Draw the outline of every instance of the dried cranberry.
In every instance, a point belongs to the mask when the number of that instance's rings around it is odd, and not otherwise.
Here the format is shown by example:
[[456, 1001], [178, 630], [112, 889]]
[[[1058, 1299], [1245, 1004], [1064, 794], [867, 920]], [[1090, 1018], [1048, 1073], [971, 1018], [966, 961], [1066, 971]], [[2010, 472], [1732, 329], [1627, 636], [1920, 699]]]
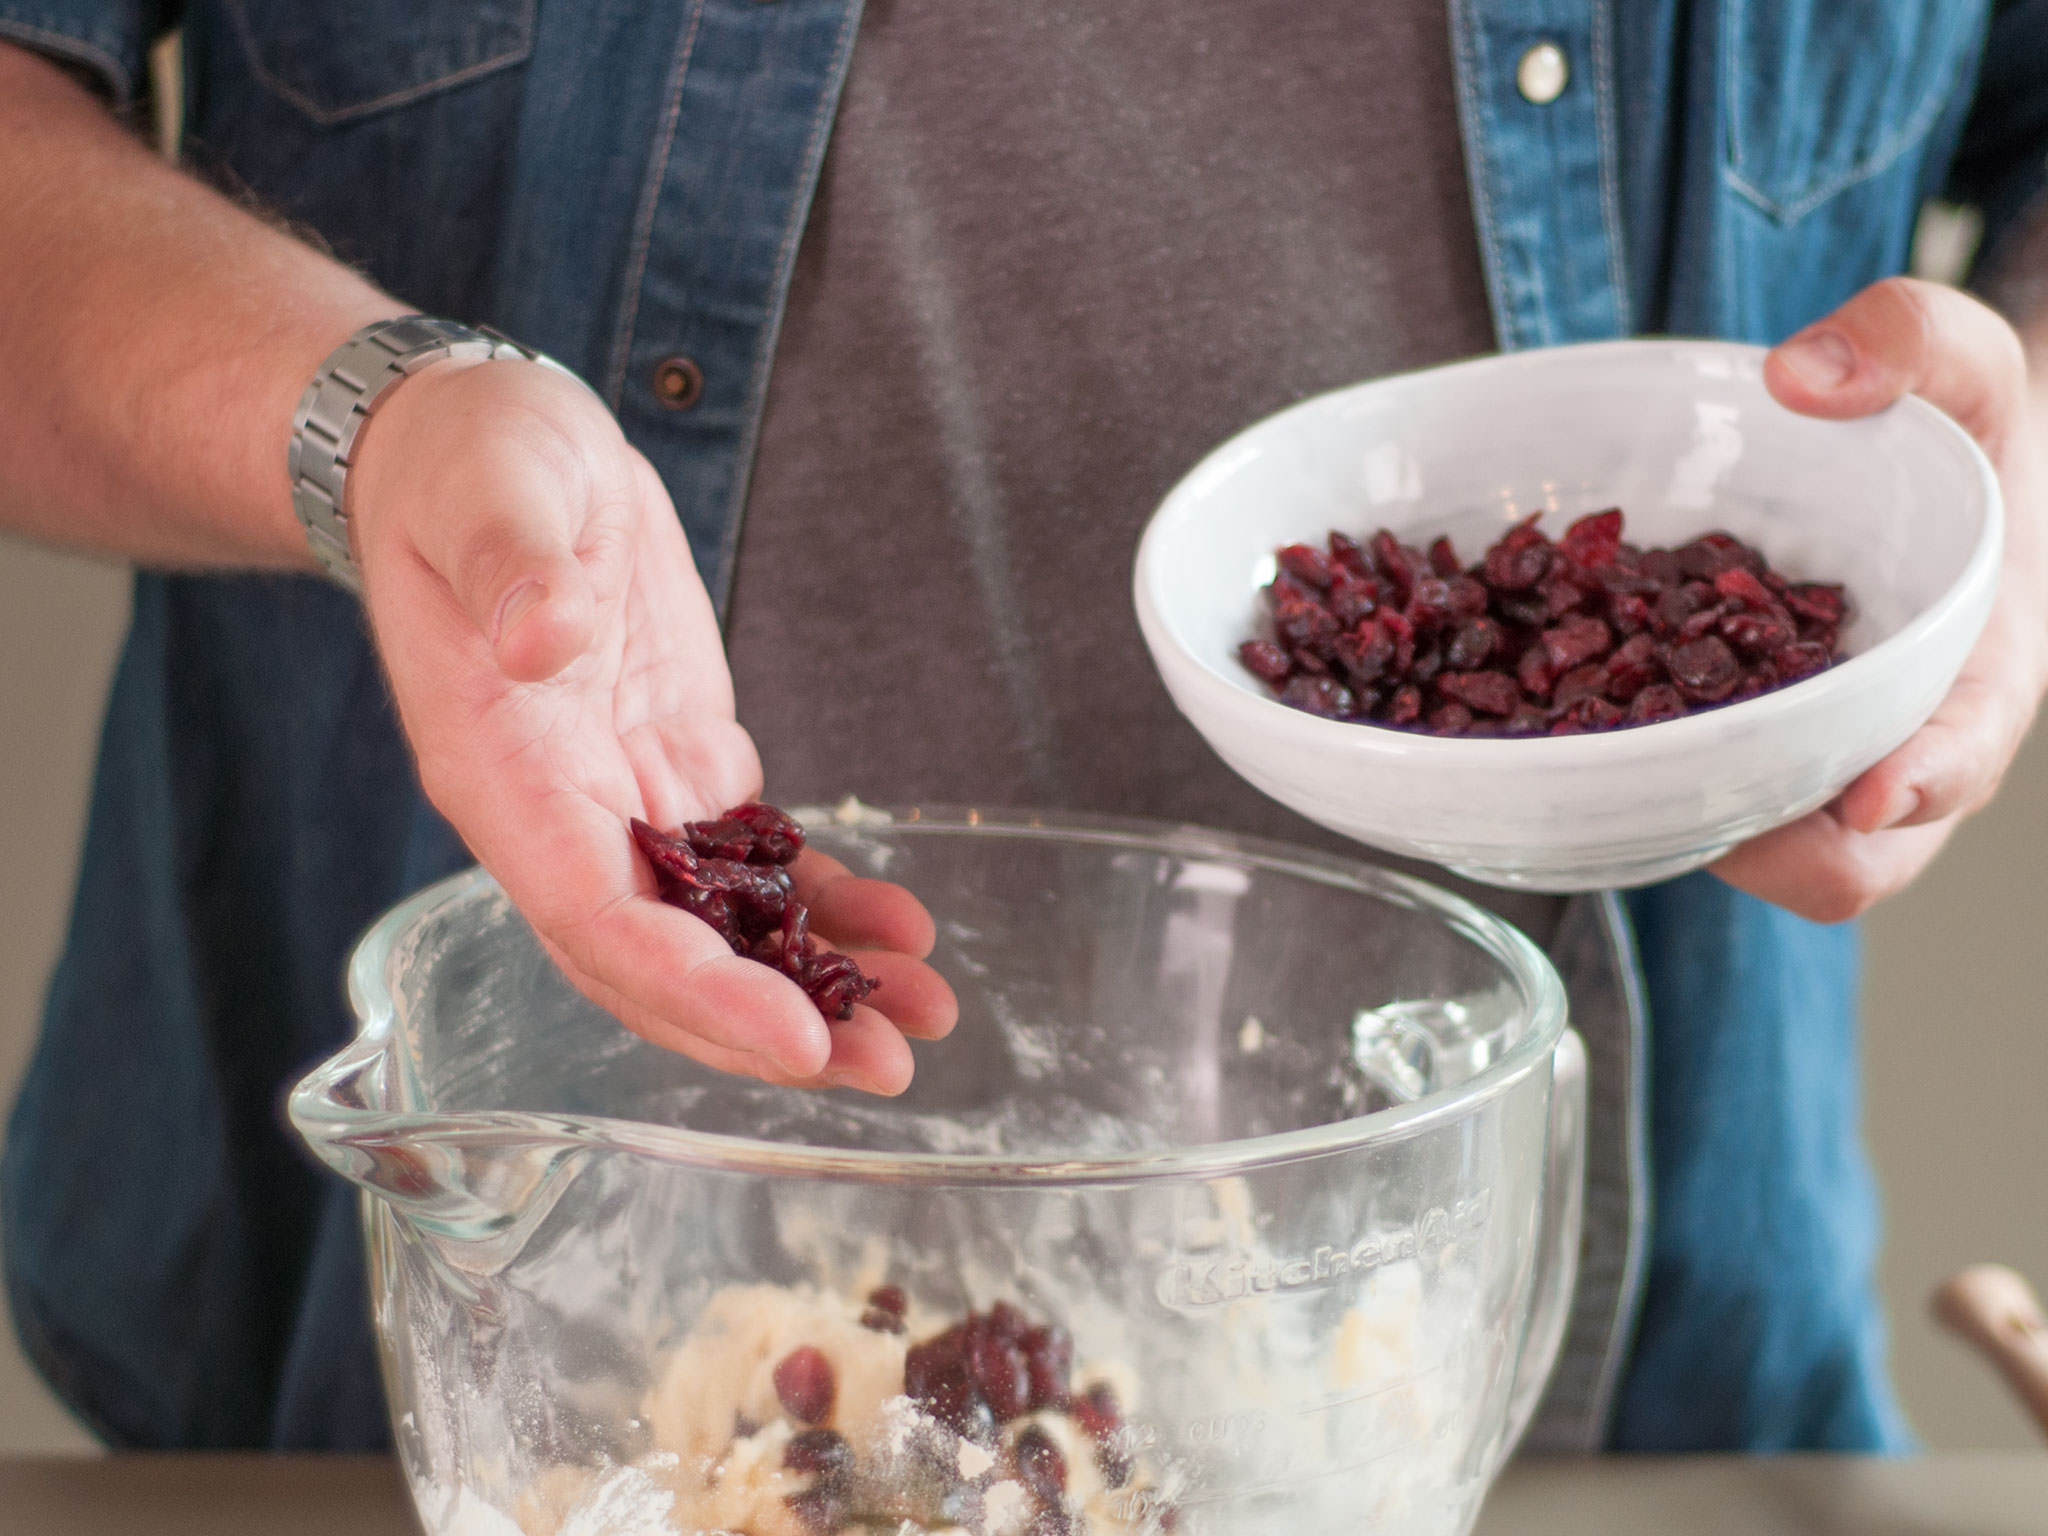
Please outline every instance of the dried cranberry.
[[1576, 668], [1559, 678], [1553, 692], [1552, 703], [1554, 710], [1565, 711], [1583, 699], [1604, 697], [1609, 686], [1607, 667], [1595, 661]]
[[1635, 697], [1630, 706], [1629, 721], [1633, 724], [1643, 724], [1678, 717], [1685, 713], [1685, 701], [1677, 688], [1664, 682], [1644, 687]]
[[852, 958], [843, 954], [821, 952], [807, 955], [799, 982], [827, 1019], [850, 1020], [854, 1005], [863, 1000], [880, 984], [873, 979], [866, 977]]
[[907, 1313], [908, 1301], [906, 1293], [902, 1287], [891, 1284], [879, 1286], [870, 1292], [866, 1299], [866, 1306], [902, 1317]]
[[1611, 596], [1607, 608], [1608, 620], [1615, 630], [1625, 636], [1631, 636], [1647, 628], [1652, 623], [1652, 611], [1649, 601], [1642, 595], [1622, 593]]
[[1708, 703], [1724, 701], [1735, 689], [1742, 675], [1740, 666], [1730, 648], [1716, 636], [1709, 635], [1674, 647], [1665, 663], [1673, 681], [1687, 699]]
[[844, 1487], [852, 1481], [855, 1459], [850, 1445], [840, 1433], [827, 1428], [810, 1428], [793, 1435], [783, 1451], [783, 1466], [790, 1471], [816, 1474], [815, 1488]]
[[1775, 612], [1751, 612], [1724, 614], [1717, 625], [1718, 633], [1740, 651], [1756, 656], [1769, 655], [1798, 639], [1796, 627], [1782, 609]]
[[1781, 681], [1789, 682], [1824, 671], [1829, 665], [1831, 658], [1828, 650], [1819, 644], [1809, 641], [1796, 641], [1780, 648], [1771, 656], [1771, 661]]
[[1736, 566], [1723, 571], [1714, 578], [1715, 592], [1724, 599], [1734, 601], [1756, 610], [1768, 610], [1777, 607], [1777, 599], [1756, 573], [1745, 566]]
[[[1278, 641], [1241, 647], [1245, 667], [1288, 702], [1335, 717], [1414, 725], [1445, 735], [1512, 736], [1594, 729], [1670, 717], [1693, 705], [1738, 701], [1815, 671], [1833, 659], [1847, 603], [1837, 584], [1787, 582], [1757, 551], [1724, 531], [1711, 532], [1675, 550], [1642, 548], [1627, 541], [1619, 508], [1578, 517], [1553, 545], [1533, 515], [1507, 530], [1474, 567], [1463, 571], [1448, 536], [1431, 541], [1426, 554], [1382, 528], [1365, 544], [1332, 530], [1327, 553], [1306, 544], [1281, 549], [1268, 593]], [[721, 886], [716, 895], [693, 896], [713, 921], [742, 921], [726, 909], [762, 894]], [[786, 951], [763, 939], [754, 951], [773, 964]], [[725, 842], [704, 842], [696, 852], [709, 858], [733, 851]]]
[[963, 1357], [957, 1329], [910, 1347], [905, 1358], [905, 1393], [931, 1417], [958, 1430], [967, 1422], [972, 1404], [979, 1402]]
[[1546, 622], [1563, 618], [1572, 613], [1584, 603], [1586, 595], [1577, 584], [1568, 579], [1561, 578], [1544, 583], [1538, 590], [1543, 603]]
[[1711, 581], [1724, 572], [1742, 566], [1761, 569], [1762, 561], [1740, 541], [1723, 532], [1705, 534], [1676, 550], [1679, 569], [1686, 578]]
[[1058, 1505], [1064, 1497], [1067, 1485], [1067, 1469], [1065, 1459], [1049, 1435], [1036, 1424], [1030, 1424], [1019, 1432], [1012, 1449], [1018, 1480], [1041, 1505]]
[[1483, 579], [1497, 593], [1523, 592], [1536, 587], [1548, 573], [1551, 553], [1549, 543], [1536, 527], [1536, 519], [1532, 517], [1514, 528], [1488, 551], [1482, 563]]
[[1461, 735], [1469, 733], [1475, 721], [1474, 711], [1462, 703], [1451, 701], [1439, 705], [1428, 714], [1426, 718], [1429, 729], [1433, 732], [1444, 735]]
[[786, 865], [794, 861], [805, 847], [805, 835], [799, 823], [778, 808], [759, 802], [749, 802], [727, 812], [728, 817], [748, 827], [755, 839], [755, 849], [749, 861]]
[[1332, 583], [1334, 575], [1331, 558], [1325, 551], [1306, 544], [1292, 544], [1282, 548], [1276, 553], [1279, 567], [1297, 580], [1318, 590], [1326, 590]]
[[1445, 652], [1445, 664], [1454, 670], [1469, 671], [1480, 667], [1502, 646], [1503, 637], [1500, 625], [1491, 619], [1481, 617], [1470, 620], [1457, 630]]
[[836, 1392], [836, 1382], [832, 1366], [822, 1351], [813, 1346], [803, 1345], [793, 1350], [778, 1363], [773, 1372], [773, 1381], [778, 1399], [784, 1409], [793, 1419], [806, 1424], [819, 1424], [830, 1415]]
[[1479, 619], [1486, 614], [1491, 598], [1484, 584], [1471, 576], [1460, 575], [1449, 578], [1446, 582], [1451, 612], [1457, 621], [1470, 621]]
[[1123, 1426], [1121, 1411], [1113, 1389], [1107, 1382], [1098, 1382], [1091, 1385], [1070, 1404], [1069, 1415], [1082, 1430], [1098, 1443], [1106, 1441]]
[[1329, 553], [1334, 567], [1347, 572], [1356, 577], [1369, 578], [1372, 574], [1370, 562], [1363, 548], [1358, 541], [1336, 530], [1332, 530], [1327, 541]]
[[845, 956], [818, 954], [809, 935], [806, 909], [796, 899], [788, 868], [804, 847], [802, 828], [782, 811], [762, 803], [747, 803], [711, 820], [687, 824], [674, 836], [635, 818], [629, 823], [634, 841], [655, 871], [662, 899], [709, 924], [735, 953], [776, 966], [797, 981], [825, 1017], [843, 1019], [879, 985]]
[[1579, 517], [1569, 526], [1558, 545], [1573, 563], [1588, 570], [1600, 569], [1613, 563], [1619, 547], [1623, 525], [1623, 514], [1617, 507]]
[[1030, 1384], [1028, 1408], [1033, 1411], [1063, 1406], [1068, 1396], [1067, 1382], [1071, 1374], [1074, 1350], [1073, 1341], [1066, 1331], [1055, 1325], [1029, 1330], [1022, 1338]]
[[1446, 581], [1432, 576], [1419, 578], [1415, 583], [1403, 614], [1417, 633], [1432, 632], [1443, 628], [1455, 621], [1450, 587]]
[[689, 846], [702, 859], [745, 862], [754, 849], [755, 841], [753, 834], [745, 824], [731, 817], [722, 817], [708, 821], [689, 824], [684, 830]]
[[1830, 625], [1839, 625], [1846, 613], [1844, 589], [1838, 584], [1802, 583], [1791, 585], [1784, 595], [1784, 603], [1795, 615]]
[[1338, 621], [1318, 600], [1282, 590], [1270, 589], [1278, 592], [1272, 604], [1275, 633], [1281, 644], [1290, 650], [1308, 650], [1323, 654], [1339, 632]]
[[1292, 670], [1293, 663], [1287, 652], [1272, 640], [1252, 639], [1242, 643], [1239, 649], [1240, 660], [1253, 674], [1269, 684], [1277, 687], [1284, 683]]
[[1280, 694], [1281, 702], [1310, 713], [1327, 717], [1338, 718], [1351, 714], [1356, 706], [1351, 691], [1330, 677], [1297, 674], [1286, 683]]
[[1612, 645], [1612, 636], [1606, 624], [1598, 618], [1578, 616], [1544, 632], [1541, 639], [1550, 667], [1554, 673], [1562, 674], [1605, 655]]
[[979, 1394], [1000, 1424], [1025, 1413], [1030, 1397], [1031, 1380], [1028, 1363], [1023, 1351], [1014, 1340], [992, 1331], [986, 1331], [973, 1338], [968, 1347], [968, 1370]]
[[1375, 610], [1377, 597], [1376, 584], [1347, 575], [1340, 575], [1331, 587], [1325, 602], [1333, 617], [1342, 629], [1350, 630]]
[[1626, 723], [1627, 715], [1624, 709], [1599, 696], [1584, 696], [1561, 711], [1551, 730], [1552, 735], [1571, 734], [1586, 730], [1606, 729]]
[[1547, 648], [1540, 644], [1531, 644], [1523, 651], [1517, 666], [1517, 681], [1526, 693], [1539, 700], [1548, 700], [1556, 681], [1558, 671], [1550, 659]]
[[1648, 633], [1638, 633], [1623, 641], [1606, 662], [1606, 695], [1617, 702], [1628, 703], [1645, 687], [1659, 680], [1664, 675], [1657, 657], [1655, 642]]
[[1373, 535], [1368, 545], [1377, 573], [1389, 583], [1396, 603], [1404, 607], [1411, 596], [1415, 582], [1427, 569], [1427, 560], [1420, 552], [1401, 544], [1390, 531], [1383, 529]]
[[1714, 603], [1699, 609], [1691, 615], [1678, 627], [1675, 638], [1681, 644], [1700, 638], [1715, 631], [1726, 610], [1722, 604]]
[[1462, 704], [1474, 712], [1503, 717], [1512, 713], [1520, 701], [1514, 681], [1499, 672], [1481, 672], [1444, 673], [1436, 679], [1437, 690], [1446, 699]]
[[1335, 645], [1336, 658], [1355, 687], [1369, 687], [1376, 683], [1396, 657], [1396, 644], [1382, 623], [1368, 619], [1349, 633], [1339, 637]]

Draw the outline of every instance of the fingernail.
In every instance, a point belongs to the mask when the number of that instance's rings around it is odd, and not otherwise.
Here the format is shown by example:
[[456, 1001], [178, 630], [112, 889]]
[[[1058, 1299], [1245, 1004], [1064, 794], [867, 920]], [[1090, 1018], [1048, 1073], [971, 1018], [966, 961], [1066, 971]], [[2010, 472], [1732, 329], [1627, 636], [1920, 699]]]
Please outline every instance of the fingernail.
[[1818, 390], [1832, 390], [1847, 382], [1857, 369], [1855, 351], [1845, 338], [1832, 330], [1813, 330], [1796, 336], [1781, 346], [1779, 352], [1780, 359], [1806, 386]]
[[502, 599], [497, 619], [494, 644], [512, 632], [526, 615], [546, 601], [549, 594], [547, 586], [537, 578], [529, 578], [514, 586]]
[[850, 1071], [836, 1071], [826, 1074], [824, 1081], [829, 1088], [853, 1088], [863, 1086], [859, 1075]]
[[1918, 813], [1922, 803], [1922, 793], [1914, 786], [1903, 786], [1893, 792], [1886, 804], [1874, 828], [1879, 831], [1894, 828]]

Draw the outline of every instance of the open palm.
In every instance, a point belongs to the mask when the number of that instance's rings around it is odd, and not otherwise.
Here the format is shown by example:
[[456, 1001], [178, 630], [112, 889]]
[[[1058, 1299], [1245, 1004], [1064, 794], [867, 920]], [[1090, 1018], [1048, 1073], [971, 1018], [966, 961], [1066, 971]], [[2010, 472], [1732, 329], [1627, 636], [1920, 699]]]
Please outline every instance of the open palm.
[[639, 1034], [718, 1067], [779, 1081], [842, 1083], [893, 1093], [908, 1084], [912, 1065], [904, 1034], [937, 1037], [954, 1021], [951, 992], [920, 959], [934, 940], [930, 916], [900, 887], [854, 877], [830, 858], [808, 850], [793, 871], [821, 940], [853, 953], [882, 986], [851, 1020], [828, 1027], [801, 990], [773, 969], [736, 956], [706, 924], [662, 902], [626, 831], [633, 815], [664, 827], [713, 815], [760, 792], [760, 763], [735, 713], [717, 622], [664, 487], [594, 399], [571, 382], [525, 363], [442, 364], [407, 383], [364, 434], [350, 482], [350, 511], [373, 629], [426, 794], [511, 897], [571, 981]]

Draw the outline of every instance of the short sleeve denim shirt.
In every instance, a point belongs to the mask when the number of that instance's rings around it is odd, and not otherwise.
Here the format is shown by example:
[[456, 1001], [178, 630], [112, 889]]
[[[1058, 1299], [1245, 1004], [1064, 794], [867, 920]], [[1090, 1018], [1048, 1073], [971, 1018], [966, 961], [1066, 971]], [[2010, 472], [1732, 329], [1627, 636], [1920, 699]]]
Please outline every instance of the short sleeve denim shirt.
[[[0, 1214], [14, 1316], [36, 1362], [90, 1424], [117, 1446], [372, 1447], [386, 1440], [351, 1200], [298, 1153], [280, 1119], [282, 1088], [348, 1031], [338, 980], [346, 947], [376, 912], [469, 859], [419, 792], [353, 600], [309, 578], [143, 575], [109, 708], [71, 937], [50, 991], [44, 1035], [10, 1130]], [[859, 0], [76, 0], [0, 0], [0, 35], [73, 63], [123, 103], [139, 92], [148, 42], [183, 23], [194, 163], [305, 226], [419, 309], [503, 328], [591, 379], [666, 481], [713, 594], [727, 590], [781, 306], [859, 20]], [[1999, 229], [2038, 193], [2048, 129], [2048, 25], [2043, 5], [1947, 0], [1450, 0], [1461, 120], [1490, 302], [1504, 349], [1660, 330], [1773, 341], [1904, 265], [1919, 203], [1961, 171]], [[1628, 1358], [1594, 1435], [1623, 1446], [1884, 1449], [1905, 1443], [1885, 1386], [1871, 1279], [1877, 1218], [1856, 1128], [1854, 930], [1809, 926], [1699, 876], [1628, 897], [1655, 1062], [1646, 1136], [1656, 1213], [1628, 1324], [1610, 1343]], [[1565, 88], [1539, 103], [1516, 84], [1522, 57], [1547, 43], [1567, 62]], [[656, 391], [661, 362], [692, 358], [704, 381], [694, 410], [667, 410]]]

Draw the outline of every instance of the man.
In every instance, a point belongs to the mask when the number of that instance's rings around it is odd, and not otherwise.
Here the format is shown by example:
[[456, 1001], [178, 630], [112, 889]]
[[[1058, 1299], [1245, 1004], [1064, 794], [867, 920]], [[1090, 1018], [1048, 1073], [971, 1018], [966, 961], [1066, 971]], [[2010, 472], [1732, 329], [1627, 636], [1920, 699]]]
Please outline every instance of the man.
[[[487, 0], [218, 0], [184, 12], [195, 164], [234, 199], [154, 162], [105, 110], [133, 100], [144, 43], [170, 17], [146, 0], [0, 0], [0, 519], [17, 530], [137, 559], [135, 623], [113, 696], [74, 929], [10, 1141], [4, 1218], [17, 1323], [57, 1388], [116, 1444], [364, 1445], [382, 1436], [346, 1193], [314, 1181], [272, 1122], [278, 1088], [345, 1029], [333, 983], [347, 938], [390, 900], [475, 855], [500, 879], [577, 984], [646, 1036], [734, 1071], [895, 1091], [911, 1070], [905, 1036], [943, 1034], [950, 1005], [920, 963], [930, 922], [902, 892], [809, 871], [822, 926], [884, 976], [879, 1009], [828, 1035], [798, 994], [652, 898], [621, 821], [680, 822], [753, 794], [765, 758], [777, 798], [1043, 802], [1317, 836], [1228, 777], [1171, 712], [1125, 616], [1125, 561], [1139, 521], [1180, 469], [1222, 434], [1312, 389], [1486, 349], [1661, 329], [1780, 341], [1768, 378], [1793, 409], [1851, 417], [1916, 389], [1957, 416], [1999, 465], [2013, 517], [2001, 603], [1963, 678], [1931, 724], [1829, 809], [1733, 853], [1712, 876], [1601, 901], [1492, 900], [1553, 948], [1595, 1049], [1595, 1163], [1585, 1283], [1537, 1444], [1883, 1448], [1902, 1444], [1869, 1288], [1875, 1217], [1855, 1131], [1852, 931], [1823, 927], [1906, 883], [1997, 783], [2043, 691], [2042, 411], [2007, 323], [1963, 295], [1896, 280], [1920, 198], [1951, 178], [1991, 217], [1992, 260], [2022, 270], [2045, 144], [2040, 7], [1981, 8], [1922, 0], [1763, 8], [1699, 3], [1444, 7], [874, 0], [697, 0], [674, 6]], [[590, 382], [518, 360], [434, 362], [378, 396], [323, 546], [360, 564], [363, 602], [314, 579], [285, 464], [295, 405], [355, 332], [415, 311], [500, 327]]]

